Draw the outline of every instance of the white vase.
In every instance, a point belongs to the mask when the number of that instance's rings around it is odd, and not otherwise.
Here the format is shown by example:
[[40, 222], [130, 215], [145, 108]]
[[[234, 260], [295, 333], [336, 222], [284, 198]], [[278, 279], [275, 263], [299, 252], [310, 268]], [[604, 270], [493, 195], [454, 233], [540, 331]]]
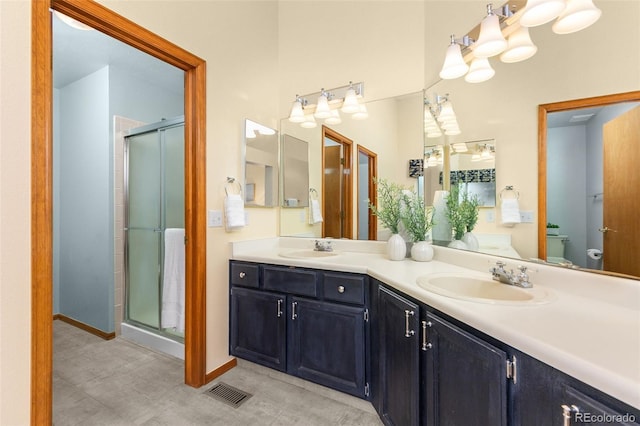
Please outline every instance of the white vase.
[[404, 259], [406, 255], [406, 249], [407, 251], [406, 243], [402, 237], [398, 234], [393, 234], [387, 242], [387, 254], [390, 260], [394, 260], [395, 261]]
[[463, 242], [467, 245], [468, 250], [477, 251], [479, 250], [479, 243], [477, 237], [471, 232], [466, 232], [463, 236], [461, 240]]
[[431, 243], [424, 241], [420, 241], [418, 242], [414, 242], [411, 249], [411, 256], [413, 260], [422, 262], [431, 261], [434, 255], [434, 251]]
[[449, 248], [461, 249], [466, 250], [469, 248], [467, 246], [463, 241], [459, 240], [453, 240], [448, 245]]

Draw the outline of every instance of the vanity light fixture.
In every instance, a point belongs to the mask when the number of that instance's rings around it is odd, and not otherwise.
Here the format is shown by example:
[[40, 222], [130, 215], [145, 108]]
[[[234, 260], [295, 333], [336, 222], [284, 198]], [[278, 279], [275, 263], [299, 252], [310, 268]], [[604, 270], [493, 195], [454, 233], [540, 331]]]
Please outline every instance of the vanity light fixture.
[[424, 129], [428, 138], [434, 138], [442, 136], [443, 132], [446, 135], [451, 136], [460, 134], [461, 132], [452, 104], [447, 95], [443, 96], [435, 95], [435, 102], [431, 102], [425, 97], [424, 124]]
[[[305, 95], [297, 95], [290, 112], [289, 121], [297, 123], [306, 128], [312, 128], [317, 126], [315, 119], [319, 119], [324, 120], [324, 123], [332, 125], [339, 124], [343, 121], [338, 111], [340, 109], [343, 113], [350, 114], [353, 119], [358, 120], [366, 119], [368, 115], [363, 99], [364, 83], [362, 82], [357, 83], [349, 82], [348, 85], [326, 90], [323, 88], [318, 92]], [[316, 104], [310, 104], [307, 99], [317, 99]]]
[[[593, 0], [527, 0], [525, 5], [524, 0], [506, 4], [494, 10], [491, 3], [487, 4], [487, 13], [480, 24], [459, 40], [452, 36], [446, 54], [444, 63], [439, 75], [443, 79], [455, 79], [464, 75], [467, 82], [478, 83], [492, 78], [495, 72], [486, 59], [499, 54], [502, 62], [511, 63], [523, 61], [531, 57], [538, 51], [531, 39], [527, 28], [544, 24], [557, 18], [551, 29], [558, 34], [566, 34], [578, 31], [592, 25], [600, 18], [602, 11], [593, 4]], [[520, 10], [514, 9], [523, 5]]]

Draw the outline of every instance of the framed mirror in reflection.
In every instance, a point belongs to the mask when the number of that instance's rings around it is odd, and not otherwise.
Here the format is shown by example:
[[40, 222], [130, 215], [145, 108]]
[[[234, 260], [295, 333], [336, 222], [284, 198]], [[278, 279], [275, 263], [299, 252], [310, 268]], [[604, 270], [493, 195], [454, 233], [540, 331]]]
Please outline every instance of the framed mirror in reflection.
[[278, 178], [279, 174], [278, 159], [278, 136], [277, 131], [256, 122], [246, 119], [245, 123], [244, 154], [244, 181], [245, 207], [277, 207], [278, 193]]
[[283, 134], [282, 145], [282, 180], [283, 194], [282, 207], [288, 207], [292, 208], [307, 207], [309, 198], [309, 155], [308, 142], [294, 137], [287, 134]]
[[495, 162], [496, 144], [494, 139], [455, 143], [449, 147], [450, 153], [450, 163], [449, 185], [459, 185], [461, 192], [465, 192], [471, 197], [477, 198], [479, 207], [495, 207], [496, 203], [496, 169]]
[[[390, 180], [407, 187], [418, 187], [418, 178], [409, 176], [409, 159], [423, 158], [423, 95], [421, 91], [395, 97], [367, 102], [368, 119], [364, 120], [343, 119], [340, 124], [326, 124], [311, 128], [304, 128], [286, 119], [281, 120], [280, 132], [308, 143], [309, 153], [309, 187], [317, 190], [319, 203], [322, 208], [323, 222], [310, 223], [308, 206], [295, 209], [280, 209], [281, 236], [321, 237], [326, 236], [384, 240], [387, 236], [385, 229], [374, 224], [366, 206], [374, 194], [372, 184], [373, 176]], [[343, 217], [339, 226], [342, 230], [339, 234], [324, 234], [335, 227], [327, 226], [334, 214], [325, 209], [329, 196], [333, 200], [345, 198], [340, 194], [347, 194], [348, 200], [344, 200], [343, 205], [352, 207], [347, 210], [335, 207], [335, 203], [329, 203], [339, 216], [348, 214], [349, 218]], [[342, 155], [343, 161], [338, 158], [336, 167], [322, 161], [329, 159], [327, 151], [332, 149], [334, 139], [348, 140], [352, 143], [342, 144], [342, 149], [349, 149], [348, 155]], [[352, 179], [341, 179], [350, 186], [333, 192], [324, 191], [324, 182], [328, 182], [335, 170]]]

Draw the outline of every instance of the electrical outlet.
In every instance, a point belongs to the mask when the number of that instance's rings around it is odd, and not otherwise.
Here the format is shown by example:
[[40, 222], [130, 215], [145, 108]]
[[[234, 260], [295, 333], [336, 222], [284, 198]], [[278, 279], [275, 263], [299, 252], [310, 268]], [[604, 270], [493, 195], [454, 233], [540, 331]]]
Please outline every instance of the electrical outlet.
[[208, 227], [222, 227], [223, 223], [222, 222], [222, 211], [218, 210], [208, 210], [207, 219], [207, 223]]
[[520, 218], [522, 223], [533, 223], [533, 211], [522, 211], [521, 209], [520, 214]]

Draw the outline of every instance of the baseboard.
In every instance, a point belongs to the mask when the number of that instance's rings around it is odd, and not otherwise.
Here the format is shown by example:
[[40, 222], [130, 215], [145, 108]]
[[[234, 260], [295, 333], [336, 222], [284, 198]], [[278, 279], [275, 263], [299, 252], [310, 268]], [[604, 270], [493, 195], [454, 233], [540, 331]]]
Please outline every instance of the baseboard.
[[62, 314], [53, 314], [53, 320], [60, 320], [71, 325], [90, 333], [102, 338], [106, 340], [110, 340], [115, 338], [116, 336], [115, 332], [108, 333], [89, 325], [76, 320], [72, 318], [66, 316]]
[[234, 358], [229, 361], [216, 369], [206, 374], [205, 379], [205, 385], [228, 371], [237, 366], [237, 360], [238, 359]]

